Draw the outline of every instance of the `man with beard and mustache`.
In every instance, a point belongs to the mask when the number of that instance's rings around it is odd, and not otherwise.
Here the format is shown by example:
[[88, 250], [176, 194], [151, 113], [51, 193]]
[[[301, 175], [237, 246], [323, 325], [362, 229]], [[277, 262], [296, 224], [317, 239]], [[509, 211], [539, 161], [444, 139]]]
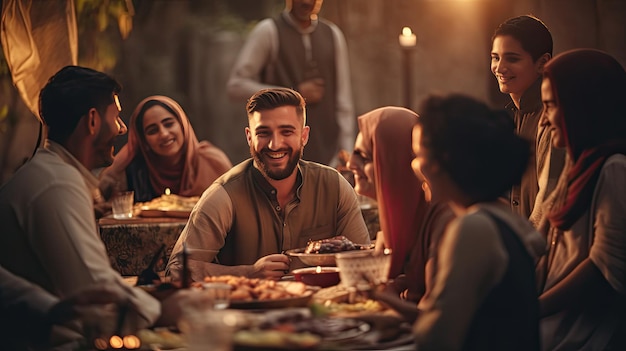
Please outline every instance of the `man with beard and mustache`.
[[285, 10], [279, 16], [262, 20], [250, 33], [235, 62], [227, 86], [228, 95], [234, 100], [243, 101], [260, 89], [279, 87], [288, 87], [297, 90], [306, 99], [309, 124], [314, 131], [309, 140], [305, 159], [333, 166], [337, 163], [338, 150], [352, 150], [356, 131], [356, 118], [353, 106], [347, 45], [343, 33], [336, 25], [317, 16], [324, 0], [286, 0]]
[[353, 187], [334, 169], [317, 163], [301, 160], [302, 152], [309, 139], [309, 128], [307, 124], [304, 98], [296, 91], [284, 87], [260, 90], [249, 99], [246, 107], [249, 125], [245, 130], [252, 157], [236, 166], [216, 180], [205, 192], [191, 214], [188, 222], [175, 245], [166, 271], [176, 279], [180, 278], [183, 269], [180, 254], [185, 243], [190, 253], [189, 266], [193, 280], [200, 281], [207, 275], [234, 275], [278, 279], [290, 268], [288, 257], [280, 252], [306, 246], [308, 241], [343, 235], [357, 244], [369, 244], [369, 236]]
[[[122, 290], [128, 309], [123, 332], [127, 332], [150, 326], [159, 318], [165, 323], [175, 303], [175, 296], [164, 300], [163, 306], [143, 290], [129, 286], [111, 266], [105, 247], [100, 238], [95, 219], [91, 186], [86, 176], [94, 168], [110, 165], [113, 159], [113, 140], [128, 130], [119, 115], [121, 108], [117, 95], [121, 89], [119, 83], [104, 73], [77, 66], [66, 66], [49, 79], [40, 94], [40, 114], [48, 129], [46, 144], [38, 149], [32, 159], [22, 166], [0, 190], [0, 221], [2, 228], [0, 239], [0, 267], [41, 287], [57, 297], [69, 296], [97, 283]], [[83, 342], [82, 329], [78, 323], [52, 329], [49, 347], [73, 349]], [[12, 341], [9, 335], [7, 343]]]

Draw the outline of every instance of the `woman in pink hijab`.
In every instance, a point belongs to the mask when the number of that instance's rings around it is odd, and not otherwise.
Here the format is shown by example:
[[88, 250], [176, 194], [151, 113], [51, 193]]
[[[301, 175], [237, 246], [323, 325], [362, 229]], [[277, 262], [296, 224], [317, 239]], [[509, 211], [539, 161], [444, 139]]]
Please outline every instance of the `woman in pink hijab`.
[[370, 197], [378, 202], [381, 231], [377, 234], [376, 249], [389, 248], [393, 251], [390, 278], [397, 278], [400, 274], [404, 274], [401, 279], [396, 279], [396, 287], [407, 299], [417, 302], [426, 291], [426, 267], [431, 246], [453, 216], [447, 205], [430, 205], [427, 201], [422, 184], [415, 175], [411, 167], [412, 155], [412, 130], [417, 121], [417, 114], [405, 108], [388, 106], [376, 109], [358, 117], [359, 133], [356, 139], [353, 153], [348, 161], [347, 165], [354, 174], [356, 192], [364, 196]]
[[224, 152], [207, 141], [198, 141], [187, 115], [176, 101], [166, 96], [150, 96], [139, 103], [132, 114], [129, 125], [128, 142], [117, 154], [112, 165], [103, 171], [101, 175], [100, 188], [105, 198], [123, 189], [134, 190], [136, 202], [145, 202], [157, 197], [164, 193], [166, 189], [170, 189], [171, 193], [183, 196], [199, 196], [218, 177], [233, 166]]

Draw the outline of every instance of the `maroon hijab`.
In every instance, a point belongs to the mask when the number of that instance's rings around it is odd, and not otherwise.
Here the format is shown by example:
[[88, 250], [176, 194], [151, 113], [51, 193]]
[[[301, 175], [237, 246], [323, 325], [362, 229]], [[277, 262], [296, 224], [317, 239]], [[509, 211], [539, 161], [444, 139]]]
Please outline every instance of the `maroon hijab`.
[[412, 149], [412, 130], [417, 121], [418, 117], [416, 113], [407, 109], [398, 107], [384, 107], [368, 112], [358, 118], [359, 129], [367, 150], [372, 156], [376, 181], [376, 192], [379, 209], [380, 224], [386, 246], [392, 249], [392, 263], [389, 277], [395, 277], [403, 272], [403, 267], [413, 246], [421, 244], [417, 237], [422, 222], [428, 209], [422, 188], [411, 167], [411, 162], [413, 158]]
[[568, 154], [574, 164], [567, 174], [567, 189], [558, 199], [549, 215], [549, 219], [552, 225], [562, 230], [568, 230], [590, 206], [595, 186], [602, 166], [608, 157], [617, 153], [626, 154], [626, 114], [622, 103], [626, 96], [626, 73], [623, 67], [611, 56], [601, 51], [590, 49], [578, 49], [565, 52], [555, 57], [546, 64], [544, 71], [544, 79], [550, 79], [554, 95], [561, 112], [558, 117], [559, 125], [564, 137]]

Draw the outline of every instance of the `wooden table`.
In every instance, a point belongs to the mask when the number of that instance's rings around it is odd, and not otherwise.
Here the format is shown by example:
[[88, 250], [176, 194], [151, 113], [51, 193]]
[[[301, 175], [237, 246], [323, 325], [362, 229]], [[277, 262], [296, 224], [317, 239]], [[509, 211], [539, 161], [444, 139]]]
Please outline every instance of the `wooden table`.
[[137, 275], [148, 266], [152, 257], [163, 242], [167, 246], [163, 256], [165, 258], [156, 267], [156, 271], [164, 270], [170, 253], [180, 234], [187, 222], [187, 218], [176, 218], [164, 217], [148, 218], [138, 217], [122, 220], [117, 220], [111, 217], [104, 217], [99, 220], [100, 235], [106, 247], [113, 268], [126, 276]]

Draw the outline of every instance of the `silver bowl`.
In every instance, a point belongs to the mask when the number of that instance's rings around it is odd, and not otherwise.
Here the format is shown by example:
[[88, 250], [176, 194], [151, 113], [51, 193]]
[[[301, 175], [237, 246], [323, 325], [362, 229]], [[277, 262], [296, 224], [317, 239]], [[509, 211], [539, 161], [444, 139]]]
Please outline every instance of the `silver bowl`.
[[318, 254], [316, 253], [304, 253], [305, 249], [302, 248], [288, 250], [284, 253], [291, 257], [295, 257], [299, 259], [304, 265], [313, 266], [336, 266], [335, 253]]
[[[305, 253], [305, 248], [298, 248], [285, 251], [285, 254], [291, 257], [295, 257], [299, 259], [304, 265], [313, 266], [336, 266], [336, 262], [335, 255], [340, 252], [334, 253]], [[373, 251], [373, 245], [365, 247], [363, 247], [361, 249], [346, 251], [341, 251], [341, 253], [358, 252], [364, 252]]]

